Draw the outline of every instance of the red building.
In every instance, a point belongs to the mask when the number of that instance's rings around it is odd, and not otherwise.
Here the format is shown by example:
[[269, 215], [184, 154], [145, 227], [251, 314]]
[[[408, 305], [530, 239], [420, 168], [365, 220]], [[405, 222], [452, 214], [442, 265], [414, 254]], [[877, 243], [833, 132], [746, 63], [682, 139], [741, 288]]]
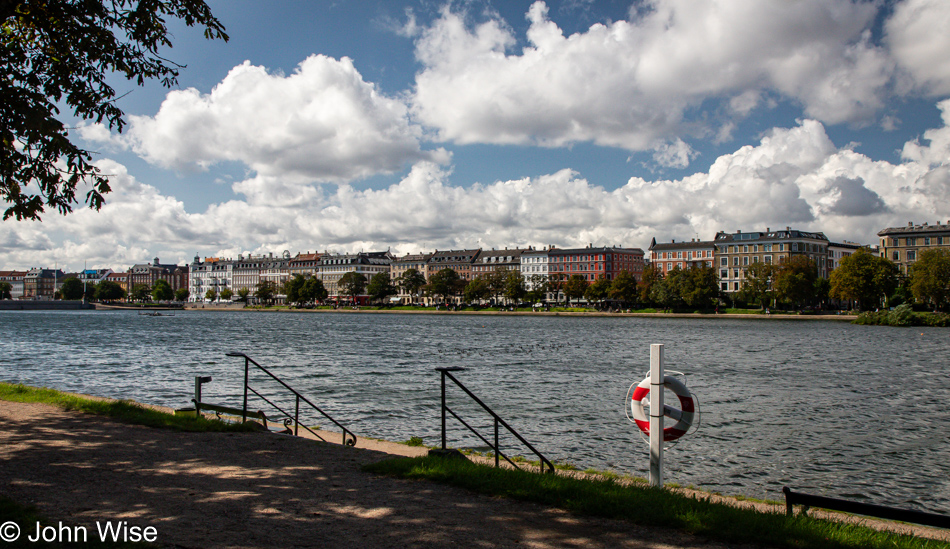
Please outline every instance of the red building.
[[548, 250], [549, 266], [549, 277], [553, 280], [561, 279], [565, 280], [574, 275], [580, 275], [590, 282], [603, 278], [607, 280], [613, 280], [621, 271], [626, 271], [634, 275], [635, 279], [640, 280], [645, 265], [644, 258], [644, 251], [639, 248], [601, 247], [591, 247], [575, 249], [561, 249], [552, 247]]

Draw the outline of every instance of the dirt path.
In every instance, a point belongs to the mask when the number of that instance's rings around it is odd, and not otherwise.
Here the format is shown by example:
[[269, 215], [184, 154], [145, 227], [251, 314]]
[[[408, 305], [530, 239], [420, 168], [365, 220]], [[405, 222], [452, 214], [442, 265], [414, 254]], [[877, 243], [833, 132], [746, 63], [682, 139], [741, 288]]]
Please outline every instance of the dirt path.
[[[14, 403], [0, 400], [0, 492], [20, 502], [35, 504], [50, 520], [70, 526], [86, 526], [92, 537], [97, 536], [95, 522], [126, 520], [132, 525], [156, 527], [161, 546], [191, 548], [387, 547], [674, 548], [722, 548], [726, 546], [671, 531], [638, 527], [623, 522], [575, 517], [558, 510], [477, 495], [440, 484], [383, 477], [361, 472], [360, 465], [392, 456], [377, 450], [346, 447], [268, 433], [229, 434], [211, 433], [183, 433], [122, 424], [104, 418], [64, 411], [46, 405]], [[363, 440], [363, 444], [385, 448], [387, 443]]]

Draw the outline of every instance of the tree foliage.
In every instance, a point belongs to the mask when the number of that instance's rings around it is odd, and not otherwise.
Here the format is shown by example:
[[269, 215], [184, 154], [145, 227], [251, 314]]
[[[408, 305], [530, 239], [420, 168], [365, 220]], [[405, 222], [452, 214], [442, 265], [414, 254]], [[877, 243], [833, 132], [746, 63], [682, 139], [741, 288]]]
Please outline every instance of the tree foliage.
[[298, 273], [288, 279], [284, 284], [284, 292], [287, 302], [302, 305], [306, 300], [303, 290], [306, 280], [303, 275]]
[[485, 300], [491, 296], [491, 289], [488, 281], [483, 277], [477, 277], [470, 281], [466, 285], [463, 291], [463, 296], [466, 302], [471, 303], [476, 303]]
[[431, 275], [426, 290], [429, 295], [441, 297], [444, 300], [457, 295], [462, 292], [466, 285], [466, 283], [455, 270], [447, 267]]
[[411, 296], [415, 296], [419, 294], [420, 290], [426, 285], [426, 280], [424, 275], [416, 269], [410, 268], [404, 271], [397, 280], [398, 285], [403, 291]]
[[569, 303], [573, 299], [578, 299], [584, 296], [590, 283], [582, 276], [577, 274], [572, 276], [563, 284], [563, 291]]
[[313, 277], [307, 279], [304, 285], [303, 290], [304, 296], [310, 301], [316, 302], [325, 300], [329, 294], [323, 283], [319, 278]]
[[654, 287], [660, 283], [664, 277], [660, 268], [655, 265], [651, 264], [645, 268], [638, 284], [639, 298], [641, 302], [652, 304], [657, 304], [654, 298], [655, 292]]
[[212, 288], [209, 288], [206, 292], [204, 298], [209, 301], [212, 302], [216, 301], [218, 297], [218, 293], [216, 289]]
[[170, 301], [174, 296], [174, 292], [168, 282], [164, 279], [160, 279], [153, 285], [151, 293], [152, 297], [155, 301]]
[[60, 291], [63, 299], [66, 300], [80, 300], [83, 296], [83, 283], [78, 278], [70, 277], [63, 281]]
[[[230, 302], [234, 294], [234, 292], [230, 288], [224, 287], [220, 292], [220, 296], [221, 300]], [[186, 289], [185, 299], [187, 299], [187, 291]], [[179, 301], [183, 301], [183, 299]]]
[[0, 199], [9, 204], [2, 218], [38, 219], [47, 207], [66, 214], [76, 202], [77, 187], [84, 183], [90, 187], [83, 201], [98, 210], [110, 189], [107, 175], [91, 164], [91, 153], [71, 143], [68, 125], [62, 121], [59, 106], [67, 106], [74, 118], [93, 121], [121, 131], [125, 124], [115, 91], [106, 80], [116, 73], [139, 85], [156, 78], [167, 88], [176, 85], [180, 66], [160, 56], [159, 51], [172, 45], [165, 17], [180, 19], [188, 26], [203, 25], [206, 38], [229, 40], [222, 25], [202, 0], [5, 0], [0, 5], [0, 121]]
[[762, 262], [755, 262], [744, 270], [745, 281], [739, 294], [742, 299], [750, 303], [758, 303], [763, 310], [770, 304], [773, 298], [773, 285], [775, 274], [777, 270], [775, 265]]
[[106, 302], [119, 300], [125, 297], [126, 291], [122, 288], [120, 284], [110, 280], [105, 280], [98, 283], [95, 292], [95, 300], [102, 302]]
[[380, 302], [391, 296], [395, 295], [399, 292], [393, 283], [389, 272], [380, 272], [373, 276], [366, 287], [367, 294], [375, 301]]
[[950, 249], [929, 249], [920, 252], [917, 260], [912, 266], [910, 273], [910, 288], [913, 295], [918, 301], [929, 303], [933, 306], [935, 312], [947, 303], [950, 296]]
[[585, 292], [586, 299], [591, 302], [599, 302], [607, 299], [611, 286], [611, 282], [602, 277], [590, 284]]
[[803, 306], [807, 300], [812, 299], [815, 295], [815, 285], [818, 278], [817, 266], [813, 260], [803, 255], [797, 255], [789, 258], [789, 260], [779, 265], [774, 274], [773, 287], [778, 300], [794, 304], [797, 308]]
[[0, 281], [0, 299], [12, 299], [12, 285], [8, 282], [4, 281]]
[[636, 302], [639, 294], [638, 287], [638, 282], [635, 276], [626, 270], [623, 270], [615, 276], [611, 283], [608, 293], [609, 298], [625, 303], [632, 303]]
[[181, 302], [185, 302], [189, 298], [190, 292], [187, 287], [180, 287], [175, 292], [175, 300]]
[[353, 271], [345, 273], [339, 280], [338, 283], [340, 289], [340, 293], [354, 299], [358, 296], [363, 295], [367, 284], [367, 279], [363, 274]]
[[897, 279], [898, 269], [892, 262], [885, 258], [874, 256], [868, 249], [860, 248], [850, 256], [843, 258], [838, 267], [833, 270], [830, 277], [831, 287], [829, 294], [831, 298], [858, 302], [860, 308], [866, 310], [879, 306], [881, 302], [897, 288]]
[[267, 280], [260, 280], [257, 285], [253, 295], [259, 302], [266, 305], [272, 302], [277, 292], [277, 288], [274, 282]]

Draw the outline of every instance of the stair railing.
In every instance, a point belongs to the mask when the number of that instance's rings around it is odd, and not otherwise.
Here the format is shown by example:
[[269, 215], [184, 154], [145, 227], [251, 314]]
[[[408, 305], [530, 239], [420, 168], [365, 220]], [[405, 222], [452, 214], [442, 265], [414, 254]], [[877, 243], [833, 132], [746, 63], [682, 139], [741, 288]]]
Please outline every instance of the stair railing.
[[[245, 365], [242, 422], [246, 422], [248, 413], [248, 392], [250, 391], [279, 411], [288, 418], [292, 418], [294, 436], [299, 436], [299, 428], [302, 427], [320, 440], [327, 441], [317, 433], [305, 425], [300, 424], [299, 418], [300, 414], [300, 405], [302, 401], [318, 412], [342, 430], [342, 444], [355, 447], [357, 437], [351, 432], [304, 396], [247, 355], [239, 352], [228, 352], [225, 356], [245, 358]], [[296, 396], [295, 409], [292, 415], [265, 397], [249, 385], [249, 376], [251, 363]]]
[[[447, 413], [451, 415], [494, 451], [495, 467], [500, 465], [499, 457], [503, 458], [511, 465], [517, 469], [522, 469], [500, 450], [499, 443], [499, 425], [504, 427], [538, 457], [540, 462], [540, 472], [554, 473], [554, 465], [481, 400], [453, 376], [451, 372], [464, 371], [463, 367], [439, 367], [434, 369], [441, 373], [441, 448], [444, 452], [447, 448], [446, 425]], [[481, 407], [492, 416], [494, 423], [494, 443], [489, 441], [446, 405], [446, 378], [450, 379]]]

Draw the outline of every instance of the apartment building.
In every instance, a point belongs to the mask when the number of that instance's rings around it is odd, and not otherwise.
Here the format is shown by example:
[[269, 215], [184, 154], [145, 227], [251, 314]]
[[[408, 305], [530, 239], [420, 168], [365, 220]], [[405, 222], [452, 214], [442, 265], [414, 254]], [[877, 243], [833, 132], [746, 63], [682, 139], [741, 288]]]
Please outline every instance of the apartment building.
[[645, 255], [643, 250], [639, 248], [624, 248], [619, 246], [609, 247], [594, 247], [590, 245], [586, 248], [563, 249], [552, 247], [548, 250], [548, 267], [549, 277], [565, 280], [575, 275], [579, 275], [589, 282], [593, 282], [600, 278], [611, 280], [622, 271], [626, 271], [634, 275], [637, 280], [641, 279], [645, 263]]
[[394, 258], [390, 265], [390, 274], [393, 284], [397, 285], [398, 292], [397, 297], [402, 304], [409, 304], [416, 301], [416, 297], [404, 292], [402, 288], [398, 287], [398, 281], [407, 270], [413, 269], [420, 273], [427, 281], [429, 277], [428, 262], [432, 254], [417, 253], [419, 254], [406, 254], [405, 256]]
[[524, 252], [533, 251], [529, 248], [525, 249], [510, 249], [506, 248], [497, 250], [493, 249], [489, 250], [480, 250], [473, 262], [471, 268], [473, 277], [483, 277], [493, 272], [498, 269], [520, 271], [521, 267], [521, 258]]
[[137, 285], [144, 285], [150, 288], [159, 280], [165, 280], [174, 291], [180, 288], [190, 288], [189, 271], [188, 266], [179, 266], [175, 264], [161, 264], [157, 256], [151, 263], [133, 265], [127, 272], [127, 286], [132, 292]]
[[549, 251], [546, 246], [542, 250], [530, 249], [522, 253], [520, 271], [525, 280], [525, 286], [528, 291], [534, 290], [536, 286], [548, 280], [549, 276]]
[[430, 275], [446, 268], [454, 270], [462, 279], [467, 281], [472, 279], [473, 275], [472, 271], [473, 263], [475, 259], [481, 251], [481, 249], [471, 249], [467, 250], [452, 250], [442, 251], [436, 250], [429, 259], [427, 264]]
[[347, 273], [355, 272], [363, 275], [368, 282], [376, 274], [384, 272], [389, 273], [391, 269], [391, 264], [395, 258], [388, 250], [379, 252], [361, 252], [353, 254], [337, 254], [326, 252], [321, 256], [318, 276], [326, 288], [330, 299], [338, 299], [344, 296], [338, 281]]
[[320, 260], [322, 254], [318, 253], [310, 253], [309, 251], [305, 253], [299, 253], [288, 262], [288, 276], [292, 278], [298, 274], [308, 278], [316, 276], [319, 270]]
[[675, 239], [668, 243], [662, 243], [658, 244], [654, 238], [649, 249], [650, 255], [650, 264], [654, 265], [664, 275], [675, 268], [683, 270], [696, 266], [713, 266], [715, 250], [715, 241], [701, 241], [697, 239], [677, 242]]
[[21, 299], [24, 295], [24, 278], [28, 271], [0, 271], [0, 282], [6, 282], [10, 284], [11, 288], [11, 299]]
[[216, 295], [220, 295], [221, 291], [225, 289], [231, 289], [236, 295], [237, 291], [234, 285], [234, 262], [228, 259], [213, 257], [206, 257], [203, 261], [197, 253], [189, 267], [189, 302], [202, 302], [206, 299], [206, 295], [209, 290], [213, 290]]
[[787, 226], [784, 230], [772, 231], [769, 227], [763, 232], [746, 232], [738, 231], [734, 233], [718, 232], [715, 238], [715, 261], [722, 291], [735, 292], [742, 288], [746, 275], [746, 271], [753, 263], [781, 264], [793, 256], [802, 255], [814, 261], [817, 267], [819, 277], [827, 278], [829, 273], [827, 260], [829, 241], [823, 233], [795, 230]]
[[880, 242], [879, 250], [880, 256], [889, 259], [897, 265], [901, 274], [907, 275], [910, 267], [918, 258], [920, 252], [931, 248], [950, 248], [950, 219], [945, 225], [938, 221], [933, 225], [925, 223], [918, 225], [910, 221], [906, 227], [899, 227], [887, 228], [879, 232]]
[[827, 265], [829, 273], [839, 266], [841, 261], [845, 258], [851, 256], [856, 250], [867, 246], [852, 242], [846, 241], [840, 243], [834, 242], [829, 242], [828, 249], [828, 261]]
[[65, 273], [58, 269], [35, 268], [28, 271], [23, 277], [23, 298], [28, 299], [53, 299], [57, 286], [58, 282], [65, 278]]

